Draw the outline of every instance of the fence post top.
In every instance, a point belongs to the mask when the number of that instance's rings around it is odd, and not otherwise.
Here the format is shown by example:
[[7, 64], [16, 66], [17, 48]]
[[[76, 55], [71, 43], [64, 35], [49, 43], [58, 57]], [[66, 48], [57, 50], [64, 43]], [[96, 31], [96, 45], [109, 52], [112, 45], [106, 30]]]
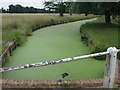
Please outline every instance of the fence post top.
[[111, 54], [117, 54], [118, 50], [116, 47], [110, 47], [106, 50]]

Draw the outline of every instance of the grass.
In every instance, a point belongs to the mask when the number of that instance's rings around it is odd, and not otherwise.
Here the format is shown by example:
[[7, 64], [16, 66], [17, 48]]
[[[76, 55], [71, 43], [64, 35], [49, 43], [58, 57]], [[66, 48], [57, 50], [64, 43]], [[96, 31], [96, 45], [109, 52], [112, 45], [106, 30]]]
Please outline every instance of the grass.
[[[94, 42], [97, 46], [98, 47], [100, 48], [98, 52], [100, 51], [104, 51], [109, 47], [116, 46], [114, 47], [120, 48], [118, 45], [120, 45], [120, 42], [118, 40], [119, 36], [118, 35], [118, 23], [117, 21], [119, 20], [112, 20], [112, 24], [105, 24], [104, 21], [104, 17], [99, 17], [96, 21], [89, 23], [86, 24], [81, 27], [85, 30], [85, 32], [86, 34], [90, 36], [90, 37]], [[96, 49], [91, 46], [89, 46], [91, 50], [91, 52], [94, 52], [95, 50]]]
[[2, 36], [3, 44], [3, 52], [6, 47], [7, 47], [6, 43], [13, 40], [16, 40], [18, 45], [22, 45], [27, 39], [27, 37], [32, 35], [32, 31], [34, 31], [40, 28], [48, 26], [57, 24], [70, 22], [75, 21], [81, 20], [84, 19], [91, 18], [94, 16], [92, 15], [91, 15], [87, 17], [83, 15], [73, 15], [71, 16], [66, 14], [66, 15], [63, 16], [65, 17], [61, 17], [57, 14], [2, 14], [2, 29], [3, 33], [2, 31], [3, 38]]

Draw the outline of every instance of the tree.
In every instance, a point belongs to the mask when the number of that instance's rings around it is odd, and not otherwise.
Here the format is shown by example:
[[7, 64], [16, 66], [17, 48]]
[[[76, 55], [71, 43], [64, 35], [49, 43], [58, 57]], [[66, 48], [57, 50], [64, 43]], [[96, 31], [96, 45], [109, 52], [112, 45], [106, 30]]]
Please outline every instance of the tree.
[[76, 3], [75, 4], [75, 10], [76, 8], [75, 12], [79, 14], [84, 13], [86, 17], [91, 11], [92, 6], [91, 2], [78, 2]]
[[44, 5], [45, 9], [49, 12], [47, 13], [58, 13], [58, 4], [54, 2], [44, 2], [45, 7]]
[[91, 11], [92, 5], [91, 7], [91, 2], [89, 2], [83, 3], [85, 2], [81, 3], [81, 5], [80, 10], [85, 13], [85, 16], [89, 16], [88, 15]]
[[91, 6], [91, 12], [89, 13], [96, 15], [103, 15], [104, 14], [103, 10], [104, 10], [101, 6], [102, 3], [100, 2], [95, 2], [91, 3], [92, 8]]
[[45, 9], [40, 9], [32, 7], [27, 7], [29, 6], [25, 7], [24, 7], [20, 5], [14, 5], [16, 6], [12, 5], [9, 5], [9, 9], [8, 12], [11, 13], [44, 13], [42, 12], [46, 13]]
[[[104, 15], [105, 15], [105, 23], [107, 23], [107, 24], [111, 24], [111, 18], [110, 17], [111, 17], [111, 14], [114, 18], [113, 19], [116, 18], [117, 15], [118, 14], [118, 2], [104, 2], [101, 4], [101, 8], [104, 10]], [[115, 16], [115, 17], [114, 17]]]
[[111, 22], [110, 16], [111, 16], [110, 10], [107, 8], [105, 11], [105, 22], [108, 24], [112, 23]]
[[101, 15], [105, 15], [105, 23], [110, 24], [111, 22], [111, 18], [110, 18], [112, 14], [113, 19], [116, 18], [118, 12], [118, 8], [119, 4], [118, 2], [91, 2], [93, 3], [89, 2], [78, 2], [80, 3], [76, 3], [77, 11], [76, 9], [77, 13], [85, 13], [86, 17], [89, 13], [94, 14]]
[[65, 6], [63, 2], [59, 2], [59, 12], [61, 17], [63, 17], [63, 13], [65, 12]]
[[119, 11], [118, 10], [120, 7], [119, 8], [120, 3], [116, 2], [115, 2], [113, 3], [112, 4], [111, 10], [112, 18], [112, 19], [116, 19], [117, 16]]
[[15, 5], [15, 12], [18, 13], [23, 13], [24, 11], [24, 7], [23, 7], [20, 5]]
[[15, 13], [15, 6], [13, 5], [9, 5], [9, 12], [11, 13]]
[[[74, 12], [74, 3], [76, 2], [65, 2], [65, 8], [66, 6], [65, 12], [70, 14], [71, 16]], [[72, 0], [70, 0], [70, 1], [71, 1]]]
[[0, 10], [0, 12], [4, 13], [8, 12], [2, 7]]
[[101, 4], [101, 7], [104, 11], [105, 19], [105, 23], [110, 24], [111, 23], [111, 19], [110, 18], [111, 14], [110, 9], [111, 11], [111, 5], [113, 4], [106, 2], [105, 2]]
[[[44, 2], [45, 8], [49, 10], [50, 13], [52, 11], [52, 12], [55, 11], [55, 12], [59, 12], [60, 16], [63, 17], [63, 13], [65, 13], [65, 7], [67, 7], [65, 6], [65, 2], [63, 2], [63, 0], [52, 0], [50, 2]], [[53, 11], [52, 10], [53, 10]]]
[[118, 15], [120, 15], [120, 0], [117, 5], [118, 5]]

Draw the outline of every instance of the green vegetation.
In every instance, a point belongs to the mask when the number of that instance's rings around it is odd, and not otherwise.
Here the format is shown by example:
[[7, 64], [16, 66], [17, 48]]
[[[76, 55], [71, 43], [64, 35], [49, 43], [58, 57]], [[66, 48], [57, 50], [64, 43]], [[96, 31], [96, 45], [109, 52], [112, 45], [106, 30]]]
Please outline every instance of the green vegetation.
[[[18, 66], [26, 64], [41, 62], [48, 61], [56, 60], [64, 58], [72, 57], [82, 55], [89, 54], [90, 52], [89, 48], [85, 45], [84, 45], [82, 41], [80, 41], [80, 35], [79, 30], [81, 25], [85, 23], [84, 21], [79, 21], [75, 22], [52, 26], [40, 29], [34, 32], [32, 36], [28, 37], [28, 41], [24, 44], [16, 49], [13, 53], [12, 57], [6, 62], [4, 67]], [[33, 68], [20, 70], [16, 71], [4, 72], [2, 76], [6, 79], [25, 79], [36, 80], [59, 80], [63, 79], [62, 77], [62, 74], [66, 72], [70, 75], [64, 78], [65, 79], [70, 80], [88, 79], [95, 78], [102, 78], [104, 73], [104, 65], [105, 65], [104, 61], [100, 61], [92, 58], [89, 58], [87, 59], [70, 62], [42, 67]], [[89, 20], [84, 20], [87, 21]]]
[[104, 19], [103, 17], [99, 17], [97, 20], [90, 23], [88, 23], [82, 26], [83, 30], [84, 29], [86, 34], [90, 37], [97, 46], [96, 48], [90, 45], [88, 46], [91, 48], [91, 52], [95, 52], [104, 51], [109, 47], [110, 47], [114, 46], [118, 48], [118, 45], [120, 45], [120, 42], [118, 42], [118, 23], [117, 21], [119, 20], [112, 20], [112, 23], [110, 24], [106, 24], [104, 23]]
[[3, 39], [2, 37], [3, 41], [3, 52], [4, 50], [7, 46], [6, 42], [7, 43], [9, 41], [16, 40], [18, 45], [20, 45], [26, 41], [28, 36], [32, 35], [32, 31], [34, 31], [40, 28], [48, 26], [53, 25], [64, 23], [80, 20], [94, 17], [92, 15], [85, 17], [87, 16], [81, 15], [74, 15], [72, 16], [66, 15], [63, 17], [59, 17], [59, 15], [55, 14], [2, 14], [2, 19], [3, 23], [2, 21]]

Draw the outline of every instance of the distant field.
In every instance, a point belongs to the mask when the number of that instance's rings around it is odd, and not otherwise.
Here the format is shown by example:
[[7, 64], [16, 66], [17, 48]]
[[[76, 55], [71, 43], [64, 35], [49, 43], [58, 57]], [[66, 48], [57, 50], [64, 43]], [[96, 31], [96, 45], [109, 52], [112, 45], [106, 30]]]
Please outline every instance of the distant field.
[[[100, 46], [100, 50], [103, 51], [107, 49], [109, 47], [116, 46], [114, 47], [120, 48], [119, 45], [120, 45], [120, 41], [118, 40], [119, 38], [118, 32], [119, 33], [118, 29], [119, 31], [118, 26], [118, 20], [112, 20], [112, 24], [105, 24], [104, 19], [104, 17], [99, 17], [96, 21], [89, 23], [86, 24], [81, 27], [85, 30], [85, 31], [91, 38], [96, 44], [99, 48]], [[94, 51], [92, 47], [91, 49], [93, 51]]]
[[16, 40], [18, 44], [18, 45], [22, 45], [22, 43], [24, 43], [27, 39], [28, 36], [32, 35], [32, 31], [36, 31], [35, 30], [43, 27], [57, 24], [70, 22], [75, 21], [81, 20], [83, 19], [92, 18], [93, 16], [94, 15], [87, 16], [87, 17], [83, 15], [75, 15], [75, 14], [71, 16], [67, 14], [64, 15], [64, 17], [60, 17], [59, 14], [1, 14], [2, 16], [2, 26], [3, 34], [2, 32], [3, 38], [2, 36], [3, 42], [3, 52], [6, 47], [7, 47], [6, 43], [9, 41]]

